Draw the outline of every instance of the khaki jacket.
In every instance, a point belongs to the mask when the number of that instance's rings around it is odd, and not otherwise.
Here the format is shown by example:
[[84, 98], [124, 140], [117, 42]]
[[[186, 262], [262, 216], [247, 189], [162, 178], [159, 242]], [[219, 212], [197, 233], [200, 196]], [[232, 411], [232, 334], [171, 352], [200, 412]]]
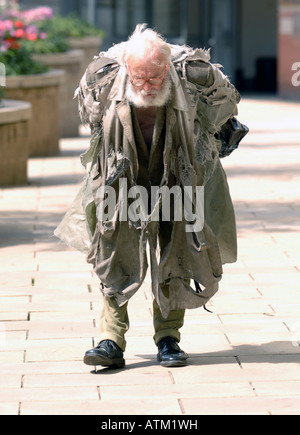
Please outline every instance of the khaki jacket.
[[[184, 218], [165, 226], [149, 217], [144, 221], [120, 221], [121, 203], [116, 204], [113, 218], [103, 223], [96, 218], [99, 204], [99, 187], [110, 186], [116, 191], [116, 198], [120, 197], [120, 179], [126, 180], [128, 189], [136, 185], [139, 174], [139, 164], [135, 131], [133, 127], [132, 108], [126, 98], [125, 89], [128, 78], [125, 68], [107, 53], [103, 53], [89, 65], [77, 91], [81, 120], [91, 126], [92, 136], [90, 146], [86, 153], [81, 156], [82, 163], [87, 169], [86, 177], [74, 202], [54, 234], [69, 245], [87, 254], [88, 261], [92, 264], [100, 280], [103, 293], [108, 297], [114, 297], [121, 306], [139, 289], [144, 280], [148, 266], [147, 251], [148, 245], [151, 268], [152, 292], [164, 316], [168, 315], [169, 310], [201, 307], [217, 292], [222, 273], [222, 264], [236, 261], [237, 249], [235, 217], [226, 177], [219, 158], [220, 143], [215, 136], [228, 119], [237, 114], [237, 105], [241, 97], [218, 66], [209, 63], [209, 53], [202, 50], [195, 50], [173, 46], [173, 59], [170, 73], [172, 82], [172, 97], [164, 112], [165, 131], [163, 138], [164, 144], [161, 186], [170, 186], [170, 178], [177, 187], [192, 186], [194, 192], [197, 186], [204, 186], [205, 205], [204, 210], [205, 221], [201, 229], [190, 232], [185, 231], [187, 223]], [[159, 133], [161, 129], [155, 128], [152, 146], [154, 150], [161, 137]], [[201, 292], [191, 286], [192, 279], [201, 285]], [[162, 290], [166, 284], [169, 288], [168, 298]], [[158, 200], [157, 207], [162, 207]]]

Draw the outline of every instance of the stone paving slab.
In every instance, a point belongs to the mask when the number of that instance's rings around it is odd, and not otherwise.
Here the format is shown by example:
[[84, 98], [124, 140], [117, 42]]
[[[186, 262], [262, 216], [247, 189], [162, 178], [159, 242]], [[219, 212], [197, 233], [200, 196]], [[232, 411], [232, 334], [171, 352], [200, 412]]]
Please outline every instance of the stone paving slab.
[[213, 313], [201, 310], [187, 310], [181, 345], [190, 356], [188, 367], [164, 369], [156, 360], [156, 348], [153, 341], [152, 310], [149, 275], [129, 306], [131, 327], [127, 335], [126, 368], [118, 370], [88, 367], [82, 363], [83, 353], [97, 343], [101, 300], [98, 280], [83, 256], [58, 241], [52, 232], [77, 193], [84, 174], [78, 157], [88, 146], [88, 136], [83, 128], [81, 138], [60, 140], [61, 155], [55, 157], [30, 159], [28, 167], [29, 181], [28, 186], [0, 189], [0, 415], [140, 415], [237, 415], [242, 414], [259, 415], [300, 414], [300, 255], [299, 251], [300, 209], [299, 191], [300, 173], [300, 104], [271, 98], [243, 98], [238, 117], [250, 127], [250, 133], [230, 157], [223, 160], [236, 210], [239, 248], [239, 258], [236, 264], [225, 266], [220, 291], [207, 306]]
[[220, 415], [294, 415], [299, 413], [300, 401], [298, 398], [280, 398], [258, 397], [248, 398], [241, 397], [235, 398], [228, 397], [226, 398], [207, 398], [204, 400], [191, 398], [182, 400], [182, 405], [186, 411], [187, 415], [215, 415], [216, 411]]
[[[151, 415], [155, 416], [159, 413], [161, 415], [172, 415], [176, 416], [182, 414], [181, 406], [179, 401], [173, 398], [159, 403], [159, 412], [157, 410], [157, 399], [151, 399], [140, 398], [127, 401], [120, 399], [118, 394], [118, 398], [114, 398], [112, 407], [112, 401], [103, 401], [100, 396], [98, 400], [93, 400], [63, 401], [62, 400], [58, 407], [53, 401], [43, 402], [23, 402], [22, 407], [22, 415], [85, 415], [108, 416], [116, 416], [123, 415], [127, 416], [144, 415]], [[14, 406], [11, 411], [14, 411]]]

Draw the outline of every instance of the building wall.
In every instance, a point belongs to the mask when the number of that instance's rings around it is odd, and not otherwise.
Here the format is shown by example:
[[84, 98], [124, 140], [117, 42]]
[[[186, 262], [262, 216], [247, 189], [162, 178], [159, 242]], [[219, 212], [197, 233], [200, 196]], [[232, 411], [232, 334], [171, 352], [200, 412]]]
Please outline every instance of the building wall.
[[224, 65], [224, 71], [242, 91], [276, 92], [277, 82], [276, 74], [277, 70], [277, 0], [188, 0], [188, 43], [194, 46], [200, 46], [211, 49], [212, 61]]
[[239, 30], [237, 36], [240, 42], [239, 45], [238, 59], [237, 59], [240, 78], [240, 86], [246, 90], [269, 91], [276, 92], [276, 84], [277, 80], [276, 76], [277, 48], [277, 9], [278, 7], [277, 0], [240, 0]]
[[280, 0], [279, 17], [279, 40], [278, 49], [279, 53], [278, 74], [279, 94], [286, 97], [289, 97], [300, 100], [300, 0]]

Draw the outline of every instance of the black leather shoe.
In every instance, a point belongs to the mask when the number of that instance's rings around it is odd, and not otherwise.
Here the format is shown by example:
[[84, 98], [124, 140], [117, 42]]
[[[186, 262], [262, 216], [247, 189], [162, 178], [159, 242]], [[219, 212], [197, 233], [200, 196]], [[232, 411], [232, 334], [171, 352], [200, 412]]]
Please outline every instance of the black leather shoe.
[[183, 351], [179, 347], [176, 340], [172, 337], [166, 337], [161, 339], [158, 344], [158, 348], [159, 352], [157, 356], [158, 361], [160, 362], [162, 366], [167, 367], [185, 366], [187, 364], [187, 360], [189, 356]]
[[88, 350], [85, 354], [84, 359], [84, 363], [88, 365], [95, 366], [99, 365], [107, 367], [118, 367], [120, 368], [125, 366], [125, 361], [123, 357], [123, 351], [111, 340], [104, 340], [99, 343], [94, 349]]

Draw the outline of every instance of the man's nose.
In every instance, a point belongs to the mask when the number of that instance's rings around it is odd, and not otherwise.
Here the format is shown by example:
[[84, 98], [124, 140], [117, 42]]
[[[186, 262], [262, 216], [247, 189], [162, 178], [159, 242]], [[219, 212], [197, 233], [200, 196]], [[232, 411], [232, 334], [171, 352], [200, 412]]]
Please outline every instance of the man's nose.
[[144, 85], [144, 87], [143, 87], [146, 92], [147, 92], [151, 91], [152, 87], [150, 83], [147, 81]]

